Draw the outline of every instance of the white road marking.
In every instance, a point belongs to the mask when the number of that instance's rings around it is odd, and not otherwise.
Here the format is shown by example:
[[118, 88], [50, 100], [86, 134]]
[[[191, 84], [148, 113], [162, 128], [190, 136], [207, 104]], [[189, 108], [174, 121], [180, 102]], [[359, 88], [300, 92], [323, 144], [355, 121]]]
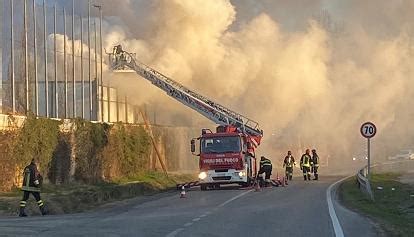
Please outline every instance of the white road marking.
[[344, 237], [344, 234], [342, 228], [335, 211], [332, 199], [332, 195], [331, 194], [333, 187], [337, 185], [339, 183], [353, 176], [354, 175], [350, 176], [349, 176], [337, 181], [329, 186], [326, 192], [327, 201], [328, 205], [329, 214], [331, 218], [335, 234], [336, 237]]
[[174, 237], [180, 232], [184, 230], [184, 228], [179, 228], [175, 230], [167, 235], [165, 236], [168, 237]]
[[[251, 190], [244, 192], [228, 200], [217, 206], [217, 208], [220, 207], [222, 207], [235, 200], [247, 194], [248, 193], [253, 191], [254, 190]], [[195, 222], [199, 221], [201, 218], [206, 216], [212, 213], [209, 211], [207, 212], [199, 217], [200, 218], [195, 218], [192, 220], [193, 222], [189, 222], [185, 224], [184, 223], [184, 227], [188, 227], [194, 224], [194, 222]], [[174, 237], [180, 232], [184, 230], [184, 228], [179, 228], [175, 230], [166, 235], [166, 237]]]
[[231, 202], [247, 194], [248, 193], [253, 191], [254, 190], [250, 190], [245, 192], [244, 192], [226, 201], [218, 206], [218, 207], [222, 207]]
[[192, 225], [193, 223], [194, 222], [189, 222], [185, 224], [184, 223], [184, 227], [188, 227]]

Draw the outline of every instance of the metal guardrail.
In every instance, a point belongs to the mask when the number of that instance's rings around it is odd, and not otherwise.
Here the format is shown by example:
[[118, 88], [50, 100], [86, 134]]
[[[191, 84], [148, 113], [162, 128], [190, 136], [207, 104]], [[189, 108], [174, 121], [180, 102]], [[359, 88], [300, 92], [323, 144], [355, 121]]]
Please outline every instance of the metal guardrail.
[[[399, 160], [395, 161], [389, 161], [372, 165], [371, 166], [371, 172], [381, 173], [392, 172], [406, 172], [414, 170], [414, 160]], [[367, 165], [360, 170], [358, 172], [356, 175], [359, 188], [370, 197], [371, 200], [374, 200], [374, 196], [371, 187], [371, 185], [367, 176]]]
[[368, 172], [367, 166], [364, 167], [358, 171], [356, 175], [358, 186], [362, 192], [366, 193], [372, 201], [373, 199], [374, 201], [374, 196], [372, 191], [370, 182], [367, 176]]

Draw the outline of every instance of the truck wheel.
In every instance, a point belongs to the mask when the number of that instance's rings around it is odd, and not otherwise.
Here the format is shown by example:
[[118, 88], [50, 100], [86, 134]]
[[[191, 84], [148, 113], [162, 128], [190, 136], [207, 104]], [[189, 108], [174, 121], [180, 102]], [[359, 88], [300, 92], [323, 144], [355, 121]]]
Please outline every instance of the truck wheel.
[[201, 184], [200, 187], [202, 191], [208, 190], [207, 189], [207, 185], [205, 184]]

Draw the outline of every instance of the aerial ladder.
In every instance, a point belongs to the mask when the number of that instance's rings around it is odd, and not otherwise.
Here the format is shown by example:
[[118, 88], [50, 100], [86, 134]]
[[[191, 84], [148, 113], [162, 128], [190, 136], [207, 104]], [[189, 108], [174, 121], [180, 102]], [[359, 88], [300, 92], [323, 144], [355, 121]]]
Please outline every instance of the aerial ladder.
[[250, 137], [253, 144], [256, 148], [260, 143], [263, 133], [258, 123], [206, 97], [196, 92], [189, 89], [178, 82], [166, 76], [143, 63], [139, 61], [135, 58], [135, 54], [130, 53], [123, 50], [121, 44], [113, 47], [112, 53], [109, 53], [109, 60], [112, 71], [117, 72], [134, 71], [140, 76], [146, 79], [159, 88], [167, 93], [171, 97], [201, 114], [218, 125], [235, 127]]

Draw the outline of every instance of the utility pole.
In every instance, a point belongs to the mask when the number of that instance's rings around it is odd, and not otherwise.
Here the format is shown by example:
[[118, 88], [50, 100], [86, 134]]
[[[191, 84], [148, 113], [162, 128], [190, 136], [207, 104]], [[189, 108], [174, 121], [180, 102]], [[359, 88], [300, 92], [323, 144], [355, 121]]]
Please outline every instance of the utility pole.
[[100, 39], [100, 80], [100, 107], [101, 121], [105, 120], [104, 119], [104, 113], [103, 109], [104, 105], [103, 98], [103, 55], [102, 36], [102, 6], [98, 5], [92, 5], [95, 7], [99, 9], [100, 21], [99, 31]]
[[64, 50], [63, 48], [64, 54], [64, 96], [65, 94], [64, 101], [64, 109], [65, 113], [64, 118], [68, 118], [68, 85], [67, 66], [67, 60], [66, 43], [67, 39], [66, 30], [66, 11], [64, 7], [63, 10], [63, 21], [64, 39]]
[[43, 0], [43, 4], [44, 30], [44, 61], [45, 67], [44, 65], [45, 71], [44, 70], [45, 74], [44, 73], [45, 80], [45, 104], [46, 108], [45, 109], [45, 113], [46, 117], [49, 117], [49, 91], [48, 84], [47, 57], [47, 37], [46, 12], [46, 7], [45, 0]]
[[36, 17], [36, 7], [35, 0], [32, 1], [33, 5], [32, 7], [33, 15], [33, 21], [34, 35], [33, 39], [34, 49], [34, 68], [35, 88], [35, 115], [37, 116], [39, 115], [39, 111], [38, 107], [39, 103], [38, 85], [38, 77], [37, 73], [38, 69], [37, 62], [37, 44]]
[[95, 89], [96, 97], [95, 101], [96, 115], [96, 120], [99, 121], [98, 116], [99, 103], [98, 96], [99, 81], [98, 76], [98, 70], [97, 53], [97, 31], [96, 20], [94, 20], [94, 48], [95, 66], [95, 87], [97, 87], [93, 89]]
[[55, 114], [56, 118], [59, 118], [59, 107], [58, 88], [57, 69], [57, 49], [56, 32], [57, 24], [56, 3], [54, 5], [54, 78], [55, 86], [54, 84], [55, 100]]
[[91, 70], [91, 51], [90, 32], [90, 0], [88, 0], [88, 21], [87, 19], [88, 25], [88, 47], [88, 72], [89, 90], [89, 119], [92, 120], [93, 109], [92, 104], [93, 106], [92, 99], [92, 89]]
[[73, 111], [73, 118], [76, 118], [76, 86], [75, 69], [75, 50], [74, 37], [75, 39], [74, 32], [74, 27], [75, 23], [74, 16], [74, 0], [72, 0], [72, 74], [73, 84], [72, 97], [73, 103], [72, 101]]
[[26, 109], [25, 113], [27, 116], [30, 110], [29, 99], [29, 81], [28, 62], [28, 45], [27, 22], [27, 4], [26, 0], [24, 0], [24, 42], [25, 48], [24, 52], [25, 70], [25, 91]]
[[85, 117], [85, 109], [84, 111], [85, 103], [85, 92], [84, 88], [85, 84], [84, 81], [84, 77], [83, 58], [83, 19], [81, 14], [80, 18], [80, 22], [81, 26], [80, 31], [80, 38], [81, 38], [80, 42], [81, 46], [80, 50], [81, 66], [80, 64], [81, 78], [81, 101], [82, 99], [81, 105], [81, 109], [82, 119], [86, 118]]
[[14, 115], [16, 113], [16, 109], [15, 100], [16, 100], [15, 95], [15, 81], [14, 62], [14, 33], [13, 29], [14, 21], [13, 17], [14, 19], [13, 11], [14, 13], [13, 4], [14, 6], [13, 0], [10, 0], [11, 21], [10, 30], [11, 28], [11, 93], [12, 107], [12, 111]]

